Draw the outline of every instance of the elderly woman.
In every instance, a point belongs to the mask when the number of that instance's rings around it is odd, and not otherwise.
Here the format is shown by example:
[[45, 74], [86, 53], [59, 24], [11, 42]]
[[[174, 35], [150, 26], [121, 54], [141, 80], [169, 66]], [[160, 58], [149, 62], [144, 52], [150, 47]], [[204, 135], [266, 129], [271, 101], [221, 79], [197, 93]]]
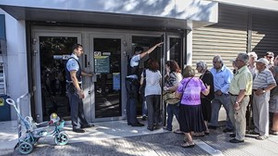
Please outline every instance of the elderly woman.
[[176, 92], [176, 96], [181, 99], [181, 103], [179, 113], [179, 119], [180, 129], [185, 135], [187, 139], [188, 140], [184, 143], [180, 145], [185, 148], [192, 147], [196, 146], [195, 145], [191, 134], [194, 132], [200, 133], [206, 130], [203, 118], [201, 104], [201, 93], [206, 96], [209, 94], [210, 86], [205, 86], [203, 82], [203, 81], [196, 77], [194, 77], [195, 75], [195, 70], [190, 66], [186, 66], [183, 74], [184, 78], [181, 82]]
[[202, 94], [201, 97], [201, 103], [202, 111], [204, 119], [205, 127], [206, 127], [205, 134], [207, 135], [209, 134], [208, 123], [210, 121], [211, 115], [211, 103], [214, 97], [214, 87], [213, 76], [211, 72], [207, 69], [207, 65], [204, 61], [200, 61], [196, 63], [197, 70], [200, 74], [201, 73], [200, 79], [207, 85], [211, 86], [210, 89], [210, 93], [206, 96]]

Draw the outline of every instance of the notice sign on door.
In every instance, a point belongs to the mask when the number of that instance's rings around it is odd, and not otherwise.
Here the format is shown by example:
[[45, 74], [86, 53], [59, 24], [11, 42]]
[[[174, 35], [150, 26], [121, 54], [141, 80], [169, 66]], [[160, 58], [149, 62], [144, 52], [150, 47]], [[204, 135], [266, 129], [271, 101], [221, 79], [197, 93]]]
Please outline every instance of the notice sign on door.
[[94, 56], [94, 58], [95, 66], [94, 64], [95, 69], [95, 73], [110, 73], [110, 61], [109, 56]]

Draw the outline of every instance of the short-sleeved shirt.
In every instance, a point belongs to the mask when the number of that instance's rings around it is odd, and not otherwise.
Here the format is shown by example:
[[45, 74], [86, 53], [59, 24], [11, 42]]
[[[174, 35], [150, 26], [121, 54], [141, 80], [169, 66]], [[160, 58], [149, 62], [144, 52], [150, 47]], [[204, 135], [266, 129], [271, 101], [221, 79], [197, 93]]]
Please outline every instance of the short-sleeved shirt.
[[175, 72], [170, 72], [169, 75], [170, 76], [166, 79], [165, 84], [166, 87], [170, 87], [178, 85], [182, 79], [182, 77], [181, 73]]
[[68, 71], [78, 71], [79, 69], [79, 65], [77, 61], [75, 61], [79, 59], [78, 58], [76, 55], [72, 54], [73, 55], [69, 56], [73, 58], [70, 58], [67, 62], [66, 66]]
[[266, 68], [266, 69], [263, 70], [263, 71], [256, 73], [256, 75], [253, 82], [253, 89], [265, 88], [271, 84], [276, 84], [275, 80], [270, 70]]
[[[181, 103], [181, 104], [188, 105], [199, 105], [201, 104], [201, 100], [200, 98], [201, 92], [205, 90], [206, 88], [202, 80], [198, 79], [200, 78], [192, 77], [194, 78], [185, 78], [181, 81], [179, 86], [177, 90], [177, 92], [182, 94]], [[188, 82], [189, 80], [189, 82], [186, 87], [185, 86], [187, 82]], [[184, 88], [185, 87], [185, 90]]]
[[[274, 66], [270, 68], [272, 68], [274, 78], [276, 82], [277, 85], [278, 83], [278, 66]], [[278, 86], [277, 86], [271, 90], [271, 96], [276, 95], [278, 95]]]
[[138, 66], [140, 62], [139, 63], [140, 59], [140, 54], [136, 55], [134, 55], [130, 60], [130, 66], [133, 67]]
[[206, 70], [200, 77], [200, 78], [205, 84], [210, 86], [210, 91], [208, 95], [204, 97], [206, 97], [206, 99], [210, 100], [210, 101], [214, 99], [214, 82], [212, 73], [208, 70]]
[[230, 86], [229, 91], [231, 94], [238, 95], [241, 89], [242, 90], [246, 90], [245, 95], [251, 95], [252, 93], [252, 84], [253, 78], [252, 74], [248, 68], [249, 67], [245, 66], [241, 68], [240, 68], [236, 74], [234, 76], [231, 82]]
[[161, 71], [158, 71], [154, 72], [148, 69], [146, 71], [146, 83], [145, 92], [145, 96], [152, 95], [161, 95], [161, 90], [160, 81], [162, 77], [161, 73], [159, 72]]

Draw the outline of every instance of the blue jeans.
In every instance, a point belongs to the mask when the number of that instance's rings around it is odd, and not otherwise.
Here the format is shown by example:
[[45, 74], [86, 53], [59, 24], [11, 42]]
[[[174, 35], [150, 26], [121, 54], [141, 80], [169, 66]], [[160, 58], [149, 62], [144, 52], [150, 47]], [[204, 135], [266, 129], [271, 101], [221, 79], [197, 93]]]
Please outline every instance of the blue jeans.
[[167, 119], [167, 129], [170, 131], [172, 131], [172, 123], [174, 115], [175, 115], [176, 119], [178, 119], [179, 110], [179, 106], [180, 102], [179, 102], [175, 104], [168, 104], [167, 109], [168, 118]]
[[147, 105], [145, 97], [141, 97], [143, 98], [142, 105], [142, 116], [147, 116], [148, 114]]
[[231, 129], [233, 129], [233, 126], [231, 121], [229, 117], [229, 110], [230, 100], [230, 96], [227, 94], [223, 94], [220, 96], [215, 95], [215, 97], [212, 101], [211, 108], [212, 109], [211, 112], [211, 116], [210, 125], [212, 126], [216, 126], [217, 128], [218, 124], [218, 121], [219, 111], [221, 107], [221, 105], [223, 105], [225, 110], [226, 110], [227, 119], [226, 120], [226, 128]]

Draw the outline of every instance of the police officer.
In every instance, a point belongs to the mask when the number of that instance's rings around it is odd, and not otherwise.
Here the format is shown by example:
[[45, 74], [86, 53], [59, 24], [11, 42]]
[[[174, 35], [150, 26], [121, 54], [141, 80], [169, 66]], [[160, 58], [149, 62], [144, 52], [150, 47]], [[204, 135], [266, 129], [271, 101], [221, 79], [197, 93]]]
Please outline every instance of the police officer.
[[[82, 71], [81, 72], [81, 68], [78, 57], [80, 57], [83, 53], [83, 48], [81, 44], [75, 44], [72, 49], [73, 51], [71, 55], [66, 64], [66, 77], [67, 87], [66, 85], [67, 91], [67, 96], [68, 96], [71, 109], [71, 116], [73, 131], [77, 133], [82, 133], [86, 132], [81, 128], [88, 128], [94, 126], [94, 125], [88, 123], [84, 116], [83, 103], [82, 99], [84, 98], [84, 93], [81, 87], [81, 85], [82, 81], [81, 76], [93, 76], [93, 74], [91, 73], [86, 73]], [[78, 120], [79, 117], [79, 122]]]
[[130, 60], [129, 70], [129, 74], [126, 78], [127, 99], [126, 114], [127, 112], [127, 124], [129, 125], [138, 127], [139, 126], [144, 126], [144, 124], [140, 123], [139, 122], [136, 117], [137, 115], [136, 107], [138, 102], [139, 82], [140, 75], [139, 70], [139, 63], [140, 59], [149, 54], [157, 47], [162, 44], [164, 43], [162, 42], [160, 43], [159, 43], [147, 50], [148, 51], [143, 52], [143, 48], [139, 47], [136, 47], [133, 55]]

